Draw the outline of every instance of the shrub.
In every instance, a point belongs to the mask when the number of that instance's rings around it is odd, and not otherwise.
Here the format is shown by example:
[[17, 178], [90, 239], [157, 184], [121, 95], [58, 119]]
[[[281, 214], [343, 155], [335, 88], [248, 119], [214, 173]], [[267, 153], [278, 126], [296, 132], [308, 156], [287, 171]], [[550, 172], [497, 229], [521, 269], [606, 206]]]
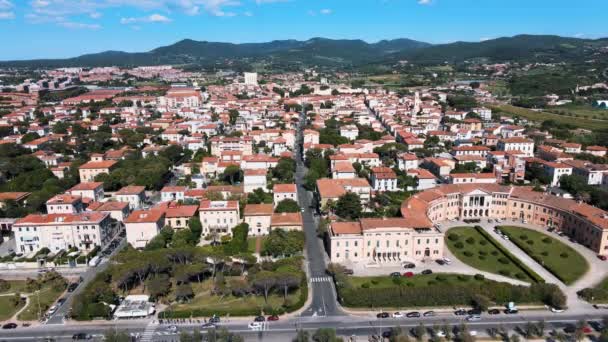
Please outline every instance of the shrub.
[[444, 276], [442, 275], [438, 275], [434, 278], [438, 281], [442, 282], [447, 280], [448, 279]]
[[448, 239], [451, 241], [458, 241], [460, 237], [458, 234], [454, 233], [450, 233], [448, 236]]
[[499, 270], [499, 274], [501, 274], [501, 275], [509, 277], [511, 274], [512, 273], [508, 270], [507, 270], [501, 269], [503, 270]]
[[372, 279], [371, 282], [371, 284], [376, 285], [380, 282], [379, 281], [375, 279]]
[[524, 241], [528, 239], [528, 236], [524, 234], [523, 234], [519, 236], [520, 239]]
[[498, 256], [500, 254], [497, 250], [493, 250], [491, 253], [492, 256]]
[[488, 244], [489, 243], [485, 240], [482, 240], [478, 243], [480, 243], [480, 245], [484, 246]]
[[465, 240], [468, 244], [473, 244], [475, 243], [475, 239], [472, 237], [470, 237]]
[[434, 280], [431, 280], [427, 282], [428, 287], [429, 286], [433, 286], [437, 284], [438, 283]]
[[474, 277], [475, 280], [481, 281], [485, 279], [485, 276], [482, 274], [475, 274]]
[[486, 256], [488, 254], [487, 251], [480, 250], [479, 253], [479, 255]]
[[510, 263], [508, 259], [503, 257], [499, 258], [498, 257], [498, 261], [501, 263], [506, 265]]
[[566, 252], [564, 252], [560, 254], [560, 257], [564, 258], [568, 258], [569, 256], [570, 255]]
[[479, 255], [478, 258], [480, 260], [484, 260], [487, 258], [485, 256], [481, 255]]
[[370, 288], [370, 284], [368, 283], [363, 283], [362, 285], [361, 283], [361, 288], [367, 289]]
[[458, 242], [454, 244], [454, 247], [458, 249], [460, 249], [464, 248], [464, 244], [462, 242]]
[[547, 243], [545, 244], [549, 244], [552, 243], [552, 239], [548, 237], [546, 237], [542, 239], [542, 242]]
[[515, 276], [517, 279], [524, 280], [526, 279], [526, 276], [522, 273], [519, 272], [515, 274]]
[[470, 276], [466, 275], [462, 275], [462, 274], [457, 276], [457, 279], [461, 281], [468, 281], [470, 280]]
[[547, 256], [550, 254], [546, 251], [542, 251], [544, 252], [541, 252], [541, 255], [546, 257]]
[[469, 251], [465, 251], [463, 254], [468, 257], [474, 256], [473, 255], [473, 253]]
[[533, 245], [534, 243], [534, 241], [532, 240], [527, 240], [526, 243], [530, 245]]

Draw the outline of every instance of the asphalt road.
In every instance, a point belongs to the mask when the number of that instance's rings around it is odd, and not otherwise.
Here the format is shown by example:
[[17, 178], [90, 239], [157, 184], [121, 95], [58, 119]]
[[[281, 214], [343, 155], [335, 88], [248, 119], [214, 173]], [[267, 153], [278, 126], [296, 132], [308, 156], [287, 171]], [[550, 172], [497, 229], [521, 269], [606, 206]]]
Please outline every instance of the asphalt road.
[[298, 128], [296, 142], [297, 146], [296, 151], [296, 156], [297, 166], [295, 179], [297, 186], [299, 203], [303, 211], [303, 222], [306, 241], [306, 261], [308, 269], [309, 286], [312, 288], [312, 303], [302, 314], [302, 316], [330, 316], [343, 315], [337, 304], [335, 288], [332, 279], [326, 274], [325, 251], [322, 242], [317, 235], [317, 229], [318, 223], [310, 207], [312, 203], [312, 194], [303, 187], [304, 181], [304, 177], [308, 171], [303, 161], [302, 151], [303, 137], [303, 132], [306, 120], [305, 114], [303, 111], [300, 116], [300, 122]]

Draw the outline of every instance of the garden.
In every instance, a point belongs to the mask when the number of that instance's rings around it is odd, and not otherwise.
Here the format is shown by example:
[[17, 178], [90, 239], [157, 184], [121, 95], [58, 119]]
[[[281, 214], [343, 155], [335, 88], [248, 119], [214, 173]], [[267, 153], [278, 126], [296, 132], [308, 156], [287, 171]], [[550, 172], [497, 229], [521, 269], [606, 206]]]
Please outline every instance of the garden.
[[497, 228], [509, 237], [510, 240], [531, 257], [565, 284], [570, 285], [583, 276], [589, 270], [589, 265], [586, 259], [572, 248], [558, 240], [550, 236], [535, 230], [513, 226], [501, 226]]
[[542, 282], [542, 278], [526, 267], [523, 263], [504, 248], [480, 227], [457, 227], [450, 229], [446, 237], [446, 244], [451, 252], [460, 260], [466, 264], [477, 269], [527, 282]]

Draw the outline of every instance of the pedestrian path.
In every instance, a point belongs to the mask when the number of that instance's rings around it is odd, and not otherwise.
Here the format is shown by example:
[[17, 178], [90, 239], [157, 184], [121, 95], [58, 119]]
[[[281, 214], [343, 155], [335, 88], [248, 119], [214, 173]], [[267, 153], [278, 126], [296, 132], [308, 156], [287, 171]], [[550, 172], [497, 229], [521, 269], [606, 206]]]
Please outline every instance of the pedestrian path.
[[141, 337], [141, 342], [152, 342], [153, 338], [154, 338], [155, 332], [159, 324], [154, 320], [147, 325]]
[[311, 277], [310, 280], [311, 283], [316, 283], [331, 282], [333, 281], [331, 277], [327, 276], [322, 276], [324, 277]]

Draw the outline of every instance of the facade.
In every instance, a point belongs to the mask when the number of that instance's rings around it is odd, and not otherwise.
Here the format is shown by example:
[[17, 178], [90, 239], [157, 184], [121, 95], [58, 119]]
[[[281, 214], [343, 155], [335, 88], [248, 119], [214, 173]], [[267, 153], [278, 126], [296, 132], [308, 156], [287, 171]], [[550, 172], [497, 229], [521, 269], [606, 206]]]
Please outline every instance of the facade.
[[198, 205], [179, 205], [177, 206], [169, 206], [165, 211], [165, 226], [168, 226], [176, 230], [188, 228], [189, 227], [190, 219], [196, 215], [198, 210]]
[[398, 191], [399, 189], [397, 185], [397, 176], [393, 170], [387, 167], [375, 167], [370, 170], [372, 171], [371, 178], [372, 188], [376, 191]]
[[297, 189], [295, 184], [275, 184], [273, 187], [273, 203], [275, 208], [282, 200], [289, 199], [298, 202], [297, 193]]
[[504, 139], [498, 141], [497, 146], [498, 151], [506, 151], [504, 152], [513, 151], [520, 151], [528, 157], [533, 157], [534, 153], [534, 141], [532, 140], [521, 137], [514, 137], [510, 138]]
[[266, 192], [267, 190], [267, 177], [266, 179], [267, 169], [249, 169], [244, 171], [244, 176], [243, 180], [244, 190], [245, 193], [252, 193], [256, 189], [260, 188]]
[[74, 196], [80, 196], [84, 199], [85, 198], [95, 201], [99, 201], [103, 200], [104, 196], [103, 182], [88, 182], [84, 183], [80, 183], [76, 185], [70, 189], [65, 192]]
[[205, 235], [215, 234], [220, 235], [232, 235], [232, 228], [239, 224], [241, 222], [239, 209], [239, 205], [237, 201], [202, 201], [200, 204], [199, 211], [202, 228], [202, 234]]
[[103, 247], [108, 243], [112, 236], [110, 215], [106, 213], [90, 212], [85, 213], [71, 214], [32, 214], [16, 221], [13, 225], [12, 231], [15, 235], [16, 251], [26, 254], [34, 253], [44, 247], [48, 248], [51, 252], [56, 253], [61, 250], [68, 250], [74, 247], [82, 250], [89, 251], [98, 246]]
[[271, 230], [277, 229], [281, 229], [287, 231], [291, 231], [293, 230], [300, 231], [303, 229], [303, 225], [302, 216], [300, 212], [295, 213], [276, 213], [272, 215], [271, 222]]
[[61, 195], [57, 195], [53, 197], [46, 202], [47, 214], [76, 214], [81, 212], [84, 210], [81, 196], [74, 196], [66, 194]]
[[398, 263], [408, 261], [435, 260], [443, 257], [444, 247], [444, 234], [430, 224], [419, 225], [418, 222], [400, 218], [388, 218], [372, 219], [368, 218], [355, 222], [332, 222], [329, 229], [330, 239], [330, 257], [333, 262], [359, 262], [368, 264], [373, 263], [379, 264]]
[[117, 162], [110, 160], [104, 160], [102, 161], [91, 161], [84, 164], [79, 167], [79, 174], [81, 182], [93, 182], [96, 176], [104, 173], [108, 175]]
[[156, 209], [157, 210], [138, 210], [133, 212], [125, 221], [127, 242], [131, 244], [135, 248], [144, 248], [160, 231], [164, 225], [165, 216], [164, 211]]
[[271, 218], [273, 214], [273, 204], [246, 204], [244, 211], [244, 222], [249, 225], [249, 236], [257, 236], [268, 235], [270, 231], [271, 223]]
[[127, 186], [122, 188], [114, 194], [117, 200], [123, 202], [128, 202], [131, 209], [134, 210], [141, 209], [145, 202], [146, 201], [145, 188], [144, 186]]
[[162, 202], [166, 202], [184, 200], [185, 198], [185, 192], [187, 191], [187, 187], [183, 186], [166, 186], [161, 189], [161, 200]]

